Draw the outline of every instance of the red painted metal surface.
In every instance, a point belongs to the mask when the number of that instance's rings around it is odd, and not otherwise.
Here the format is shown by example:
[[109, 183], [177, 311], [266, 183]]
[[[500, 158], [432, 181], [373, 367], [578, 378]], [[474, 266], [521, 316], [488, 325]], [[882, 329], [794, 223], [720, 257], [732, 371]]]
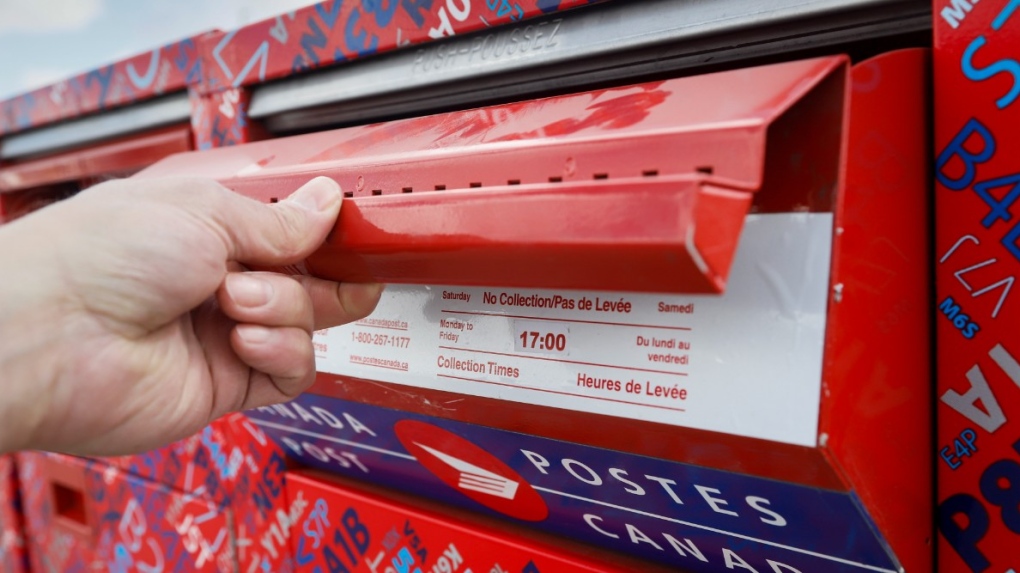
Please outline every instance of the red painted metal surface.
[[264, 137], [264, 130], [257, 124], [252, 122], [248, 115], [251, 96], [251, 91], [247, 88], [232, 88], [203, 95], [194, 89], [188, 90], [192, 109], [191, 124], [194, 141], [194, 149], [205, 150], [218, 147], [226, 147], [257, 140]]
[[286, 573], [292, 570], [293, 564], [289, 548], [290, 524], [279, 516], [289, 514], [284, 494], [285, 461], [282, 450], [243, 414], [234, 413], [217, 420], [193, 436], [143, 454], [103, 459], [101, 461], [150, 483], [156, 483], [187, 494], [204, 496], [232, 512], [230, 536], [235, 544], [240, 571], [268, 571]]
[[203, 495], [187, 494], [133, 477], [105, 464], [62, 455], [28, 452], [17, 454], [25, 511], [27, 544], [33, 571], [103, 570], [142, 571], [234, 571], [236, 566], [234, 547], [230, 533], [231, 513]]
[[[845, 193], [836, 206], [808, 190], [835, 186], [842, 124], [840, 60], [825, 60], [690, 79], [264, 142], [221, 152], [175, 157], [141, 175], [205, 174], [260, 200], [280, 199], [314, 174], [335, 176], [352, 195], [328, 244], [304, 265], [311, 273], [346, 280], [700, 292], [721, 292], [743, 218], [748, 211], [834, 210], [842, 233], [836, 237], [832, 280], [844, 299], [831, 305], [819, 449], [769, 444], [754, 440], [586, 414], [535, 416], [537, 407], [388, 385], [320, 375], [315, 391], [424, 413], [795, 482], [857, 493], [909, 571], [931, 568], [918, 524], [927, 512], [926, 452], [915, 446], [926, 441], [925, 298], [922, 257], [924, 199], [917, 191], [923, 119], [910, 105], [924, 98], [918, 52], [885, 57], [855, 68]], [[411, 11], [403, 5], [327, 2], [228, 34], [211, 35], [197, 42], [217, 58], [205, 60], [183, 42], [0, 104], [0, 135], [194, 85], [202, 64], [211, 72], [203, 95], [194, 90], [192, 129], [199, 150], [253, 141], [261, 136], [245, 115], [250, 91], [225, 89], [366, 55], [374, 37], [376, 53], [427, 39], [429, 28], [460, 33], [480, 28], [487, 5], [456, 0], [421, 9], [421, 25], [401, 28]], [[71, 162], [55, 157], [0, 169], [0, 193], [0, 215], [26, 212], [63, 194], [63, 187], [37, 185], [115, 170], [90, 149]], [[260, 507], [247, 522], [243, 514], [247, 492], [275, 486], [282, 466], [269, 467], [248, 458], [238, 479], [248, 480], [229, 497], [209, 499], [237, 514], [237, 539], [259, 544], [288, 536], [290, 518], [274, 523], [274, 511], [294, 515], [296, 505]], [[216, 472], [232, 465], [217, 466], [213, 449], [196, 437], [174, 453], [112, 462], [129, 472], [194, 494], [194, 456], [210, 455], [202, 485], [214, 484]], [[60, 527], [35, 539], [66, 566], [109, 562], [73, 533]], [[993, 460], [947, 475], [966, 484], [974, 504], [946, 513], [964, 531], [974, 525], [972, 510], [999, 515], [976, 484]], [[961, 52], [978, 33], [943, 29], [945, 76], [959, 81]], [[129, 480], [125, 491], [164, 490], [96, 464], [93, 495]], [[960, 124], [940, 134], [942, 147], [958, 132], [970, 101], [947, 95], [939, 122]], [[986, 556], [1001, 552], [1014, 537], [996, 521], [972, 543]], [[978, 354], [997, 395], [1015, 391], [986, 352], [969, 353], [969, 368]], [[939, 190], [957, 200], [941, 214], [954, 230], [958, 213], [975, 212], [973, 194]], [[524, 18], [586, 2], [535, 2], [502, 18]], [[816, 167], [821, 181], [807, 181], [781, 160], [799, 154]], [[982, 437], [981, 447], [1012, 457], [1005, 431]], [[212, 442], [232, 451], [251, 439], [213, 428]], [[972, 424], [942, 426], [939, 445], [951, 447]], [[982, 179], [1013, 173], [998, 158], [980, 167]], [[722, 107], [719, 94], [736, 91], [746, 100], [736, 114]], [[942, 355], [940, 368], [963, 381], [962, 358]], [[40, 516], [51, 510], [39, 494], [36, 483], [27, 486]], [[127, 88], [154, 68], [151, 90]], [[947, 270], [945, 276], [962, 298], [973, 296]], [[151, 502], [145, 520], [169, 512], [160, 502]], [[107, 509], [125, 513], [129, 498], [119, 496]], [[1007, 125], [1008, 106], [985, 125]], [[462, 399], [454, 413], [429, 406]], [[282, 571], [288, 561], [281, 550], [270, 569]], [[18, 174], [20, 184], [4, 189], [6, 173]], [[241, 567], [264, 562], [240, 552]], [[984, 239], [976, 214], [967, 229]], [[48, 523], [37, 515], [32, 527], [45, 532]], [[959, 558], [943, 544], [945, 564]], [[987, 28], [992, 6], [976, 20]], [[677, 127], [668, 137], [659, 132], [663, 125]], [[948, 320], [949, 339], [961, 336]], [[184, 526], [167, 521], [151, 529]], [[1001, 146], [1011, 137], [995, 132]]]
[[639, 571], [653, 573], [667, 570], [661, 566], [628, 558], [563, 540], [545, 538], [541, 540], [521, 527], [485, 519], [477, 515], [361, 484], [309, 472], [289, 472], [287, 480], [287, 492], [291, 507], [304, 506], [303, 518], [296, 524], [292, 546], [298, 565], [297, 572], [330, 571], [371, 572], [391, 570], [509, 572], [531, 573], [549, 571], [557, 573]]
[[[453, 194], [438, 201], [430, 200], [428, 194], [396, 195], [352, 205], [341, 216], [332, 241], [304, 263], [309, 273], [352, 281], [408, 281], [446, 285], [451, 277], [461, 276], [456, 282], [471, 285], [542, 286], [561, 288], [591, 288], [594, 269], [601, 269], [598, 287], [604, 289], [700, 292], [722, 292], [741, 226], [751, 201], [750, 194], [705, 186], [696, 180], [665, 177], [653, 182], [637, 179], [513, 187], [497, 187], [477, 192]], [[704, 264], [687, 253], [694, 250], [706, 253]], [[714, 225], [695, 226], [710, 219]]]
[[22, 514], [16, 474], [14, 457], [10, 455], [0, 456], [0, 569], [6, 573], [23, 573], [27, 566], [22, 520]]
[[[925, 105], [927, 56], [923, 50], [896, 52], [860, 64], [854, 68], [847, 129], [846, 171], [834, 203], [835, 224], [832, 283], [824, 362], [818, 448], [801, 447], [551, 408], [321, 374], [311, 392], [451, 419], [834, 490], [854, 492], [908, 570], [931, 570], [931, 395], [929, 362], [927, 176]], [[755, 205], [770, 192], [762, 189], [755, 197]]]
[[[608, 90], [293, 137], [170, 157], [139, 173], [136, 178], [179, 175], [215, 177], [234, 190], [267, 202], [283, 197], [316, 174], [335, 178], [353, 199], [345, 203], [338, 226], [324, 247], [304, 263], [310, 273], [339, 280], [676, 292], [721, 292], [743, 220], [752, 201], [758, 210], [829, 210], [830, 198], [815, 191], [834, 187], [837, 178], [845, 59], [826, 58]], [[815, 167], [810, 178], [794, 171], [784, 158], [794, 153]], [[814, 138], [794, 136], [811, 128]]]
[[938, 350], [937, 433], [939, 569], [948, 573], [1020, 569], [1020, 361], [1020, 294], [1015, 283], [1020, 270], [1020, 231], [1017, 202], [1020, 179], [1020, 64], [1016, 59], [1020, 38], [1020, 5], [1017, 1], [935, 3], [935, 168], [936, 236], [935, 241], [936, 295], [934, 311]]
[[[202, 150], [256, 141], [265, 135], [257, 123], [250, 121], [247, 112], [251, 97], [251, 88], [259, 83], [303, 72], [309, 69], [339, 64], [397, 49], [409, 49], [440, 38], [523, 20], [605, 0], [489, 0], [485, 2], [465, 0], [374, 3], [344, 2], [328, 0], [290, 13], [258, 22], [235, 31], [207, 36], [200, 44], [207, 72], [204, 83], [192, 88], [193, 128], [196, 149]], [[526, 28], [513, 40], [515, 49], [537, 49], [555, 44], [555, 25], [544, 24]], [[472, 53], [468, 58], [498, 57], [506, 48], [509, 39], [492, 37], [490, 41], [479, 38], [477, 53]], [[423, 53], [419, 70], [427, 74], [428, 58]]]
[[[73, 511], [75, 520], [71, 523], [84, 524], [87, 520], [84, 503], [77, 504], [75, 498], [68, 499], [59, 509], [53, 505], [52, 494], [53, 484], [45, 479], [49, 469], [59, 462], [48, 458], [46, 454], [22, 452], [16, 455], [25, 519], [26, 545], [30, 561], [30, 571], [53, 571], [68, 570], [76, 566], [83, 568], [89, 566], [94, 559], [94, 551], [86, 540], [76, 532], [70, 532], [56, 524], [58, 513], [62, 512], [66, 515]], [[65, 455], [64, 459], [67, 464], [74, 464], [79, 469], [83, 469], [84, 462]]]
[[[228, 32], [210, 31], [131, 57], [0, 102], [0, 136], [141, 101], [193, 87], [197, 90], [193, 101], [216, 100], [210, 108], [194, 116], [210, 129], [195, 131], [201, 149], [207, 141], [218, 147], [248, 140], [242, 115], [216, 114], [224, 96], [248, 99], [249, 93], [228, 88], [246, 86], [316, 68], [420, 44], [440, 38], [519, 21], [605, 0], [459, 0], [420, 0], [397, 2], [348, 2], [329, 0]], [[524, 30], [534, 45], [543, 34], [549, 43], [551, 34]]]
[[[846, 180], [835, 211], [840, 232], [834, 237], [833, 270], [842, 301], [830, 305], [825, 355], [824, 390], [820, 431], [826, 435], [824, 447], [808, 448], [575, 411], [566, 416], [554, 409], [426, 389], [408, 391], [406, 387], [320, 374], [311, 392], [440, 417], [744, 473], [828, 489], [858, 492], [906, 563], [924, 570], [930, 556], [923, 538], [931, 532], [920, 524], [930, 522], [930, 462], [931, 408], [928, 301], [927, 230], [927, 200], [925, 107], [918, 104], [926, 90], [926, 53], [919, 50], [894, 53], [854, 66], [848, 127]], [[894, 441], [884, 439], [892, 430], [900, 438]], [[445, 407], [456, 400], [457, 408]]]
[[853, 70], [846, 180], [836, 211], [830, 300], [822, 377], [823, 393], [820, 427], [820, 450], [861, 500], [907, 571], [932, 571], [932, 421], [929, 238], [930, 181], [928, 175], [928, 52], [918, 49], [888, 53], [856, 65]]
[[[235, 31], [203, 38], [200, 46], [208, 59], [203, 91], [208, 92], [266, 81], [306, 70], [406, 47], [436, 39], [527, 19], [593, 3], [598, 0], [434, 0], [413, 0], [382, 2], [344, 2], [340, 0], [327, 0], [299, 10], [255, 23]], [[534, 32], [530, 31], [527, 39], [537, 42]]]
[[48, 156], [10, 163], [0, 168], [0, 195], [53, 184], [99, 177], [127, 176], [169, 155], [192, 149], [190, 129], [186, 126], [174, 126], [128, 136], [80, 149], [63, 152]]
[[91, 113], [148, 99], [164, 94], [182, 90], [188, 85], [198, 84], [203, 72], [204, 59], [199, 51], [202, 38], [211, 33], [204, 33], [72, 77], [66, 80], [0, 102], [0, 136]]
[[55, 202], [71, 197], [85, 187], [107, 179], [127, 176], [150, 164], [171, 154], [192, 149], [192, 136], [187, 126], [172, 126], [137, 135], [132, 135], [90, 147], [68, 151], [49, 156], [8, 163], [0, 168], [0, 223], [13, 220]]

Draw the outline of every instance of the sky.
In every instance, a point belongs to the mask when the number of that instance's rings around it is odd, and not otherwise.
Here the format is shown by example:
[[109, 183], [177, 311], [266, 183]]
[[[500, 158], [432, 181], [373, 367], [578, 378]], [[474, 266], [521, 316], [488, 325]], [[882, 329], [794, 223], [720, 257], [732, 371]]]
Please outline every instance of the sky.
[[0, 0], [0, 100], [33, 89], [138, 53], [146, 52], [158, 46], [215, 28], [227, 30], [311, 4], [316, 0]]

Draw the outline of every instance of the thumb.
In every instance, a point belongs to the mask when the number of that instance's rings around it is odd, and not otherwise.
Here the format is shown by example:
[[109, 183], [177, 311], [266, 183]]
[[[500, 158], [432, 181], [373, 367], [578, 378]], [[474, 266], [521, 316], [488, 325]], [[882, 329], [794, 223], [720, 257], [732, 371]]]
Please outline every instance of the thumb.
[[313, 179], [298, 189], [286, 199], [278, 203], [267, 205], [226, 190], [218, 206], [208, 214], [214, 223], [228, 240], [228, 259], [248, 265], [280, 265], [293, 263], [305, 258], [321, 245], [336, 222], [342, 203], [341, 187], [332, 179], [320, 176]]

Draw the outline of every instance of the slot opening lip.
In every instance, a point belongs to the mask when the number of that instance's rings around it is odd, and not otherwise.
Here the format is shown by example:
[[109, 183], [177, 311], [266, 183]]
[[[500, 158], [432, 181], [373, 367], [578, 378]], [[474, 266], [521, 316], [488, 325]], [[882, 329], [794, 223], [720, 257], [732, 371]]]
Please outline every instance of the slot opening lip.
[[[657, 261], [655, 274], [668, 267], [669, 279], [654, 278], [604, 279], [620, 290], [642, 292], [719, 294], [725, 291], [731, 252], [740, 234], [734, 217], [745, 218], [754, 193], [749, 189], [711, 182], [697, 173], [670, 174], [653, 178], [643, 177], [637, 169], [628, 176], [605, 180], [577, 179], [561, 184], [538, 182], [518, 186], [502, 185], [482, 189], [456, 188], [439, 195], [424, 193], [408, 196], [390, 193], [378, 198], [361, 196], [342, 212], [338, 235], [308, 260], [309, 269], [326, 277], [336, 269], [338, 276], [347, 271], [338, 266], [336, 256], [359, 256], [390, 282], [418, 284], [409, 282], [403, 262], [421, 256], [435, 256], [445, 264], [472, 259], [474, 251], [487, 249], [491, 256], [507, 256], [507, 267], [482, 273], [489, 279], [544, 288], [579, 288], [570, 270], [597, 249], [611, 249], [615, 268], [632, 269], [637, 250], [648, 250], [647, 261]], [[532, 264], [515, 257], [524, 244], [529, 249], [552, 249], [553, 259], [562, 260], [539, 278], [524, 278]], [[535, 224], [538, 231], [522, 237], [520, 220]], [[718, 226], [720, 232], [695, 237], [694, 229], [711, 229]], [[440, 223], [448, 213], [457, 224]], [[493, 212], [501, 214], [498, 220], [488, 220]], [[725, 204], [715, 212], [716, 200]], [[390, 255], [399, 263], [390, 266]]]
[[620, 185], [655, 185], [684, 184], [692, 182], [703, 185], [755, 194], [757, 190], [744, 185], [740, 182], [692, 171], [685, 173], [660, 173], [654, 177], [638, 173], [625, 176], [594, 179], [572, 179], [564, 181], [550, 182], [545, 181], [513, 183], [475, 187], [470, 182], [468, 186], [447, 187], [438, 193], [430, 189], [420, 192], [412, 192], [412, 187], [402, 187], [400, 193], [361, 193], [345, 192], [344, 196], [359, 202], [395, 202], [436, 200], [441, 197], [482, 197], [489, 192], [504, 192], [523, 193], [539, 190], [558, 190], [564, 192], [571, 192], [575, 189], [605, 188]]
[[[695, 181], [702, 185], [709, 185], [730, 190], [756, 194], [758, 189], [747, 185], [741, 181], [695, 171], [672, 173], [655, 170], [656, 176], [648, 175], [649, 170], [618, 176], [594, 179], [574, 178], [563, 180], [557, 177], [549, 177], [550, 181], [542, 180], [531, 182], [514, 183], [515, 179], [508, 180], [505, 184], [475, 186], [476, 182], [470, 182], [465, 186], [450, 187], [442, 185], [443, 189], [416, 191], [410, 186], [401, 187], [399, 191], [388, 192], [378, 189], [360, 192], [344, 191], [343, 197], [357, 202], [368, 201], [418, 201], [435, 200], [440, 196], [459, 196], [463, 194], [480, 195], [484, 192], [492, 191], [521, 193], [541, 189], [559, 189], [563, 192], [570, 192], [574, 189], [600, 187], [625, 184], [654, 185]], [[235, 191], [243, 193], [243, 188]]]

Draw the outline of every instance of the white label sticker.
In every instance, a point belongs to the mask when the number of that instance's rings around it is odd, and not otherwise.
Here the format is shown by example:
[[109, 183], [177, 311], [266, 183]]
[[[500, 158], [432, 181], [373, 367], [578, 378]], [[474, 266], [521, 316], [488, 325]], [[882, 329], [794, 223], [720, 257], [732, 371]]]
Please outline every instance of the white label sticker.
[[816, 445], [832, 226], [831, 214], [795, 214], [748, 215], [724, 295], [668, 295], [475, 287], [389, 285], [373, 316], [350, 325], [316, 332], [315, 340], [318, 369], [322, 372], [525, 403], [656, 422], [808, 446]]

